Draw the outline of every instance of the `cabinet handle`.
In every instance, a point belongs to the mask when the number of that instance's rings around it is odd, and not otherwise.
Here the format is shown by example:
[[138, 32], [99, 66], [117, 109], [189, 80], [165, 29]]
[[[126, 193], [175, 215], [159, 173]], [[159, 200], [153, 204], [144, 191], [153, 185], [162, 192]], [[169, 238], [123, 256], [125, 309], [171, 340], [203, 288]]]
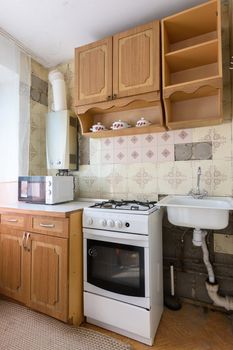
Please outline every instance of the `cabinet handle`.
[[113, 94], [113, 99], [116, 99], [117, 98], [117, 94]]
[[24, 249], [26, 250], [26, 246], [25, 242], [26, 236], [26, 232], [23, 233], [22, 244]]
[[5, 221], [9, 222], [14, 223], [18, 222], [18, 219], [8, 219]]
[[40, 226], [43, 227], [49, 228], [53, 228], [56, 226], [53, 224], [48, 224], [40, 223]]
[[28, 231], [26, 234], [25, 248], [29, 253], [30, 251], [30, 244], [28, 247], [28, 241], [30, 237], [30, 233]]
[[112, 99], [112, 96], [108, 95], [110, 96], [107, 96], [107, 99], [108, 101]]

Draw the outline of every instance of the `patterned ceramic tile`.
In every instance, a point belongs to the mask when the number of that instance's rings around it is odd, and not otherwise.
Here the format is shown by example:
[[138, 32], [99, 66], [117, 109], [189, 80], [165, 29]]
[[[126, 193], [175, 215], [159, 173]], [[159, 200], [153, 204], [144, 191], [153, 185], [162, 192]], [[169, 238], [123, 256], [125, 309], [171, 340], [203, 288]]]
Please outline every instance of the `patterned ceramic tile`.
[[114, 191], [114, 167], [111, 163], [111, 165], [101, 165], [100, 170], [100, 186], [101, 196], [107, 193], [111, 193], [111, 195]]
[[163, 162], [158, 164], [158, 188], [160, 194], [187, 194], [190, 190], [192, 186], [192, 168], [190, 162]]
[[116, 150], [124, 148], [124, 149], [127, 148], [128, 143], [128, 139], [125, 135], [123, 138], [123, 136], [121, 137], [114, 137], [113, 139], [114, 145], [114, 149]]
[[131, 148], [128, 148], [128, 162], [129, 164], [134, 163], [141, 163], [142, 159], [142, 149], [141, 147], [135, 148], [137, 147], [133, 148], [129, 147]]
[[226, 138], [222, 138], [220, 141], [216, 140], [212, 142], [213, 146], [213, 160], [230, 160], [232, 156], [232, 143], [231, 139]]
[[101, 140], [99, 139], [90, 139], [90, 164], [92, 165], [96, 164], [100, 164], [101, 162]]
[[194, 128], [193, 131], [193, 142], [201, 142], [205, 141], [222, 142], [226, 140], [227, 139], [231, 139], [231, 122], [227, 122], [220, 125], [215, 126], [211, 127]]
[[140, 135], [136, 135], [132, 136], [128, 136], [128, 147], [132, 149], [141, 147], [142, 143], [142, 136]]
[[211, 175], [211, 179], [208, 180], [211, 181], [212, 187], [212, 194], [218, 196], [231, 195], [232, 191], [232, 184], [231, 167], [232, 161], [213, 160], [213, 166]]
[[158, 145], [170, 145], [174, 144], [174, 132], [172, 131], [168, 131], [166, 132], [158, 133], [157, 135], [158, 141]]
[[114, 156], [113, 160], [114, 164], [126, 164], [128, 160], [128, 152], [127, 148], [118, 148], [120, 149], [115, 149], [114, 152]]
[[113, 164], [113, 153], [112, 151], [108, 151], [102, 150], [101, 153], [101, 163], [104, 164]]
[[157, 144], [157, 134], [153, 133], [154, 134], [146, 134], [142, 135], [142, 147], [155, 147]]
[[193, 186], [195, 189], [197, 182], [197, 170], [198, 166], [201, 166], [202, 175], [201, 176], [200, 185], [201, 189], [205, 189], [209, 195], [214, 195], [218, 196], [231, 195], [232, 193], [232, 161], [216, 160], [212, 161], [197, 161], [192, 163], [193, 171]]
[[[79, 188], [80, 193], [84, 192], [93, 193], [99, 193], [100, 189], [100, 167], [96, 165], [92, 166], [88, 165], [82, 165], [84, 166], [80, 166], [80, 170], [78, 173], [79, 182], [80, 190]], [[93, 197], [93, 194], [90, 196]]]
[[115, 164], [113, 170], [113, 182], [114, 198], [120, 194], [124, 194], [124, 198], [128, 197], [127, 196], [128, 190], [128, 167], [127, 165]]
[[144, 163], [142, 164], [134, 164], [129, 166], [128, 177], [128, 192], [132, 194], [133, 193], [149, 193], [152, 191], [157, 193], [157, 166], [156, 164], [148, 163]]
[[140, 193], [128, 193], [128, 195], [127, 199], [130, 200], [149, 201], [158, 201], [158, 193], [156, 192], [152, 192], [144, 193], [138, 192]]
[[190, 143], [192, 142], [192, 129], [186, 129], [182, 130], [178, 130], [174, 131], [174, 142], [175, 144]]
[[142, 162], [144, 163], [151, 162], [153, 163], [157, 161], [157, 148], [155, 147], [146, 146], [148, 147], [143, 147], [142, 150]]
[[174, 159], [174, 144], [166, 144], [168, 145], [158, 146], [157, 157], [158, 161], [173, 161]]
[[109, 150], [113, 151], [113, 139], [115, 138], [102, 138], [101, 141], [101, 148], [102, 150], [106, 150], [109, 151]]

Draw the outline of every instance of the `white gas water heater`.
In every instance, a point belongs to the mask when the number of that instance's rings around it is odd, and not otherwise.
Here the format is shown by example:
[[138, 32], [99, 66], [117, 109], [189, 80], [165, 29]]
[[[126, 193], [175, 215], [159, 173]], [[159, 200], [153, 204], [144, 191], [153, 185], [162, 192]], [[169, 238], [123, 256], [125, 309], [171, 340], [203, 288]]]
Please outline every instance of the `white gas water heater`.
[[78, 162], [77, 161], [78, 152], [77, 145], [77, 117], [74, 116], [70, 110], [67, 110], [66, 91], [65, 83], [63, 74], [59, 70], [54, 70], [49, 73], [49, 80], [52, 86], [53, 98], [52, 111], [47, 114], [46, 123], [46, 144], [47, 166], [48, 169], [65, 170], [76, 170]]

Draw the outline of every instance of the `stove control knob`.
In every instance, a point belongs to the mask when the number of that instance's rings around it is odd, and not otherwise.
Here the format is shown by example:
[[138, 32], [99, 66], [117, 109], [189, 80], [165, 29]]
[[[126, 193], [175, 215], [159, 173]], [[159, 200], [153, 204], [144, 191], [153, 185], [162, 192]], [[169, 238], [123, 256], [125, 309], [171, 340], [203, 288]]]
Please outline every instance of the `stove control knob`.
[[122, 228], [123, 225], [121, 221], [119, 220], [118, 219], [115, 223], [115, 224], [118, 228]]
[[110, 219], [110, 220], [107, 221], [107, 225], [110, 227], [114, 227], [115, 225], [114, 221]]
[[93, 224], [93, 220], [90, 216], [87, 220], [88, 225], [92, 225]]
[[100, 226], [101, 224], [104, 228], [107, 224], [107, 221], [105, 219], [101, 219], [100, 222]]

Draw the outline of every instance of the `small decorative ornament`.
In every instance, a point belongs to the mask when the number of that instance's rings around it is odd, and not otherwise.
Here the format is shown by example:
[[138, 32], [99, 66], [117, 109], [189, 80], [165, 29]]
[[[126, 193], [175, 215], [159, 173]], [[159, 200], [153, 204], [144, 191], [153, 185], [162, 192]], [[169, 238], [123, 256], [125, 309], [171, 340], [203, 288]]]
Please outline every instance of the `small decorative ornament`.
[[105, 126], [99, 122], [97, 124], [93, 125], [90, 129], [90, 131], [95, 132], [103, 131], [106, 130]]
[[138, 120], [136, 124], [136, 127], [140, 127], [147, 126], [151, 124], [151, 122], [145, 119], [143, 118], [145, 117], [140, 117], [142, 118]]
[[119, 120], [119, 121], [114, 122], [112, 126], [111, 125], [111, 129], [116, 130], [120, 129], [127, 128], [131, 127], [127, 122]]

